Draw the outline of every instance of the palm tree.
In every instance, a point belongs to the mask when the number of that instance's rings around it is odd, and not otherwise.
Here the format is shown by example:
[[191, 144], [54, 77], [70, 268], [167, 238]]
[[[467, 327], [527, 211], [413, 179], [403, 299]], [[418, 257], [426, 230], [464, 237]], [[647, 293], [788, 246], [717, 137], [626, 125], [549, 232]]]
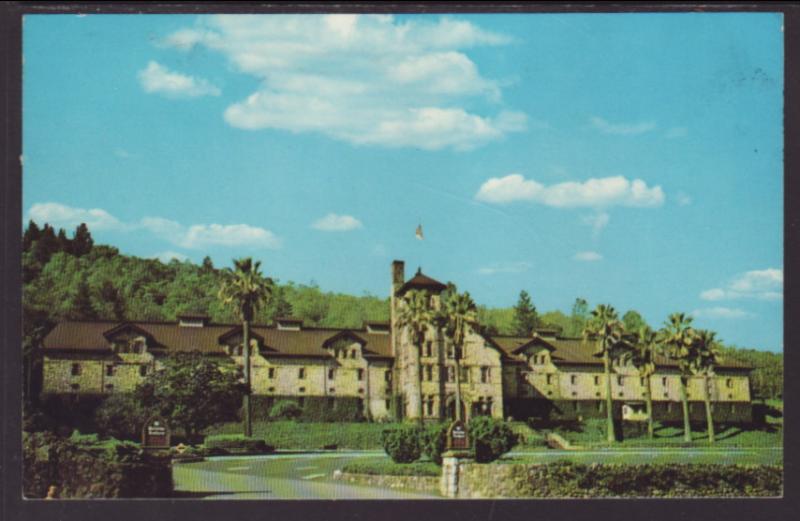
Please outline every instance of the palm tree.
[[423, 421], [422, 385], [421, 359], [422, 347], [426, 334], [431, 326], [435, 324], [435, 316], [430, 303], [430, 294], [426, 291], [413, 289], [404, 294], [403, 300], [405, 305], [400, 307], [397, 320], [400, 328], [408, 327], [411, 342], [416, 348], [416, 359], [412, 366], [416, 368], [416, 377], [418, 396], [418, 420], [421, 425]]
[[611, 443], [616, 442], [613, 417], [613, 404], [610, 369], [612, 356], [616, 355], [618, 349], [622, 342], [623, 327], [616, 311], [611, 305], [600, 304], [591, 312], [591, 316], [584, 328], [583, 333], [584, 341], [594, 339], [597, 343], [594, 355], [603, 357], [606, 388], [607, 434], [607, 440]]
[[684, 442], [691, 443], [691, 431], [686, 383], [688, 378], [693, 374], [691, 363], [692, 357], [692, 348], [695, 341], [695, 330], [691, 327], [692, 317], [682, 313], [672, 313], [664, 324], [661, 334], [668, 356], [677, 362], [680, 372], [680, 394], [682, 403], [684, 426]]
[[250, 399], [251, 387], [250, 332], [250, 325], [257, 310], [265, 305], [272, 293], [272, 280], [263, 277], [260, 271], [260, 261], [254, 262], [250, 257], [234, 260], [234, 270], [226, 269], [223, 272], [224, 279], [218, 295], [222, 303], [235, 307], [236, 311], [243, 323], [243, 339], [244, 381], [245, 391], [243, 396], [244, 424], [244, 434], [248, 437], [252, 436], [251, 407]]
[[635, 343], [631, 345], [626, 355], [634, 367], [636, 367], [640, 376], [645, 382], [645, 396], [646, 404], [648, 437], [652, 439], [654, 435], [651, 377], [655, 372], [655, 354], [659, 341], [658, 334], [646, 325], [642, 325], [636, 333]]
[[703, 375], [705, 410], [706, 414], [708, 439], [710, 443], [715, 443], [715, 434], [710, 399], [710, 378], [719, 360], [718, 342], [715, 332], [707, 330], [697, 330], [692, 352], [693, 357], [691, 362], [693, 373]]
[[452, 341], [454, 350], [456, 394], [455, 398], [456, 402], [455, 406], [456, 420], [461, 421], [461, 411], [460, 372], [459, 360], [462, 355], [464, 343], [470, 328], [477, 328], [478, 320], [477, 307], [468, 292], [461, 294], [453, 292], [448, 297], [443, 304], [443, 308], [440, 317], [440, 324], [446, 335]]

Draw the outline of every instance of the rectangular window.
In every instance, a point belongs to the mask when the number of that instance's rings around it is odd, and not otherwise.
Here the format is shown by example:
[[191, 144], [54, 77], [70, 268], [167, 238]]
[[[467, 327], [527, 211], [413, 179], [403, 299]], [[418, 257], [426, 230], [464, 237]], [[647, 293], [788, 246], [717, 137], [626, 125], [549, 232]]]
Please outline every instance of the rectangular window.
[[622, 376], [618, 376], [617, 381], [619, 386], [623, 386], [624, 384], [624, 377]]
[[391, 400], [389, 399], [385, 399], [385, 407], [388, 412], [391, 408]]
[[362, 369], [357, 369], [357, 379], [358, 381], [362, 381], [364, 376], [364, 370]]
[[577, 384], [577, 375], [571, 375], [570, 380], [571, 384], [573, 385]]
[[546, 374], [546, 383], [549, 385], [553, 383], [553, 376], [552, 374], [548, 374], [547, 376]]
[[330, 387], [329, 390], [330, 393], [335, 393], [335, 389], [334, 387]]
[[275, 368], [268, 368], [268, 377], [269, 379], [273, 379], [275, 376]]
[[298, 378], [301, 379], [305, 379], [305, 368], [299, 368], [298, 371]]
[[454, 348], [452, 345], [448, 345], [447, 348], [447, 358], [451, 359], [454, 358]]
[[426, 376], [426, 380], [428, 381], [432, 381], [433, 379], [433, 368], [430, 364], [425, 367]]
[[667, 386], [667, 377], [662, 377], [662, 386], [665, 387]]
[[594, 376], [594, 385], [599, 385], [600, 383], [600, 377], [598, 376]]
[[73, 376], [77, 376], [81, 374], [81, 365], [78, 363], [73, 363], [71, 367], [71, 375]]
[[115, 366], [112, 364], [110, 364], [106, 366], [106, 375], [107, 377], [111, 377], [114, 376], [115, 372]]
[[329, 368], [328, 371], [328, 378], [329, 380], [333, 380], [335, 377], [335, 369], [331, 368]]
[[275, 387], [269, 387], [268, 390], [268, 392], [273, 393], [275, 392]]
[[469, 368], [465, 367], [461, 367], [460, 370], [461, 371], [460, 376], [461, 383], [469, 383]]
[[432, 341], [427, 341], [425, 345], [425, 356], [430, 357], [432, 356]]
[[388, 369], [384, 374], [384, 378], [386, 382], [390, 382], [391, 380], [391, 373]]
[[300, 387], [299, 390], [300, 393], [305, 393], [306, 389], [305, 387]]
[[481, 382], [484, 383], [489, 383], [490, 381], [490, 372], [488, 367], [482, 367], [481, 370]]
[[726, 378], [726, 386], [729, 388], [733, 388], [733, 382], [732, 378], [728, 378], [727, 380]]
[[147, 374], [147, 366], [145, 365], [141, 365], [139, 368], [139, 373], [141, 377], [145, 377]]
[[640, 386], [644, 386], [646, 385], [646, 381], [645, 377], [640, 377]]
[[447, 369], [447, 381], [450, 382], [455, 382], [455, 368], [452, 366], [448, 366]]

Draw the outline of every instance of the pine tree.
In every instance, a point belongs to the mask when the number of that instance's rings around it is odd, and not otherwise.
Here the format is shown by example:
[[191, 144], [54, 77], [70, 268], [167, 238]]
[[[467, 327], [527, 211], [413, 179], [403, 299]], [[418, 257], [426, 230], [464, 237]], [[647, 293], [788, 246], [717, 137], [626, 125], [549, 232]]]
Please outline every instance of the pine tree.
[[89, 253], [92, 249], [93, 245], [93, 241], [89, 229], [85, 223], [82, 223], [76, 228], [73, 239], [73, 254], [79, 257]]
[[52, 255], [58, 251], [58, 239], [53, 228], [49, 224], [45, 223], [39, 238], [35, 243], [34, 248], [34, 255], [37, 261], [43, 265], [49, 262]]
[[37, 224], [33, 220], [29, 220], [28, 226], [25, 231], [23, 235], [23, 251], [29, 251], [35, 241], [39, 240], [41, 235], [41, 231]]
[[72, 253], [72, 241], [68, 238], [64, 229], [60, 228], [57, 236], [58, 252]]
[[119, 290], [115, 287], [111, 281], [106, 280], [101, 287], [100, 296], [103, 301], [111, 304], [112, 311], [113, 315], [116, 320], [124, 320], [125, 310], [125, 304]]
[[84, 274], [80, 280], [77, 287], [75, 297], [74, 295], [70, 309], [71, 318], [77, 320], [93, 320], [97, 318], [97, 315], [92, 305], [88, 283]]
[[538, 318], [536, 309], [532, 302], [529, 294], [524, 289], [520, 293], [518, 301], [514, 309], [514, 316], [512, 324], [513, 332], [516, 336], [522, 336], [527, 337], [531, 335], [538, 324]]
[[214, 269], [215, 269], [212, 261], [210, 257], [209, 256], [205, 256], [202, 262], [201, 268], [201, 272], [205, 274], [213, 273]]

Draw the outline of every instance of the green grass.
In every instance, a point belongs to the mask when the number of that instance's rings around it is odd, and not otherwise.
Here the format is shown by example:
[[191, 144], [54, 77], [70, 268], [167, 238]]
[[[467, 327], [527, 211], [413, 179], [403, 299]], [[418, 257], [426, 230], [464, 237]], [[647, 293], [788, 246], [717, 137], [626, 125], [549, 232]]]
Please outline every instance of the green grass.
[[[297, 449], [312, 450], [335, 446], [339, 449], [366, 450], [382, 450], [381, 439], [381, 433], [388, 428], [396, 427], [398, 424], [380, 423], [321, 423], [282, 421], [273, 422], [253, 422], [253, 437], [264, 439], [267, 444], [279, 449]], [[242, 425], [238, 423], [227, 423], [208, 430], [205, 435], [220, 434], [238, 434], [242, 432]]]
[[[604, 420], [590, 420], [584, 423], [582, 432], [558, 430], [556, 431], [573, 444], [590, 447], [681, 447], [686, 445], [683, 439], [683, 428], [678, 426], [655, 424], [654, 439], [649, 440], [646, 436], [630, 437], [611, 445], [606, 441], [605, 424]], [[709, 443], [705, 429], [693, 430], [691, 434], [692, 438], [691, 446], [702, 447], [734, 447], [738, 448], [761, 447], [783, 447], [783, 433], [782, 426], [777, 424], [771, 424], [766, 427], [746, 430], [739, 427], [731, 426], [723, 428], [719, 425], [715, 434], [716, 441], [713, 445]]]
[[419, 461], [411, 463], [396, 463], [387, 457], [377, 457], [375, 458], [363, 458], [356, 461], [352, 461], [344, 465], [342, 469], [345, 472], [361, 474], [378, 475], [421, 476], [426, 476], [437, 477], [441, 476], [441, 467], [430, 461]]

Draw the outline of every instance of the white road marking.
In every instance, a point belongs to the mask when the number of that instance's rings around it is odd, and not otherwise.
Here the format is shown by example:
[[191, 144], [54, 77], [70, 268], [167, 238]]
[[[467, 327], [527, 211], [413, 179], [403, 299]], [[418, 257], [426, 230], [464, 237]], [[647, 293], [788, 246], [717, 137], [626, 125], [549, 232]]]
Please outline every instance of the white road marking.
[[233, 471], [248, 470], [251, 468], [248, 466], [242, 466], [238, 467], [230, 467], [226, 469], [229, 471]]
[[302, 477], [301, 479], [305, 480], [309, 480], [314, 479], [319, 477], [323, 477], [327, 474], [321, 473], [317, 474], [313, 474], [306, 476]]

